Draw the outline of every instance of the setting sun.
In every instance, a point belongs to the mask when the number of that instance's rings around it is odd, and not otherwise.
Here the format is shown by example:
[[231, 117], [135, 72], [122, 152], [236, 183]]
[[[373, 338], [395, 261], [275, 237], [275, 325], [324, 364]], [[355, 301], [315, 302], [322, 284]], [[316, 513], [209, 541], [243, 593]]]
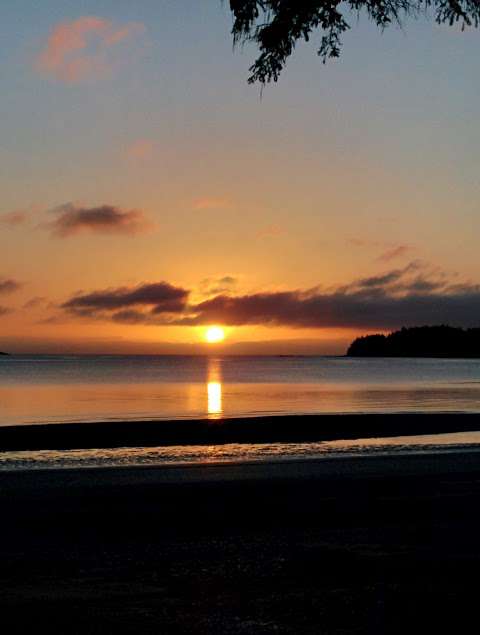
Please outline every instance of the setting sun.
[[224, 329], [218, 326], [212, 326], [207, 329], [205, 334], [205, 338], [208, 343], [217, 343], [223, 341], [225, 337]]

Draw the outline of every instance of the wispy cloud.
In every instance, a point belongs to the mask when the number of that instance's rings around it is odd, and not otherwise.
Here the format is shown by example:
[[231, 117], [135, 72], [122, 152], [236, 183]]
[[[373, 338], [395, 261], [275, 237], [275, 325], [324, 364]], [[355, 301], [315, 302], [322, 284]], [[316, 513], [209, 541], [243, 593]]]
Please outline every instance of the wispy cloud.
[[285, 233], [285, 232], [279, 225], [275, 224], [270, 224], [260, 229], [257, 233], [257, 238], [274, 238], [279, 236]]
[[122, 44], [145, 31], [144, 25], [136, 22], [129, 22], [122, 25], [118, 25], [107, 19], [95, 16], [82, 16], [77, 19], [60, 23], [54, 26], [43, 49], [39, 53], [35, 61], [35, 67], [40, 73], [60, 81], [68, 83], [76, 83], [91, 79], [98, 79], [107, 76], [112, 67], [112, 52]]
[[27, 310], [34, 309], [41, 307], [42, 307], [48, 303], [48, 299], [42, 296], [36, 296], [25, 302], [22, 308]]
[[17, 210], [0, 215], [0, 223], [13, 228], [24, 224], [27, 222], [30, 216], [30, 212], [26, 210]]
[[154, 149], [154, 144], [151, 140], [143, 138], [135, 140], [132, 144], [128, 146], [126, 153], [127, 157], [132, 160], [137, 161], [144, 161], [150, 159], [153, 153]]
[[359, 248], [366, 248], [372, 250], [382, 250], [380, 254], [376, 258], [376, 262], [388, 263], [395, 259], [399, 259], [410, 254], [415, 249], [412, 245], [401, 243], [382, 241], [378, 241], [356, 237], [347, 239], [347, 245]]
[[403, 244], [392, 247], [383, 252], [377, 259], [380, 262], [386, 263], [390, 262], [395, 259], [405, 256], [412, 251], [412, 247], [409, 245]]
[[[7, 295], [15, 292], [21, 288], [22, 284], [19, 282], [11, 278], [0, 278], [0, 295]], [[9, 314], [13, 312], [12, 308], [0, 305], [0, 316]]]
[[0, 278], [0, 294], [7, 294], [12, 293], [16, 291], [21, 288], [22, 284], [19, 282], [11, 278]]
[[218, 277], [209, 277], [201, 280], [199, 286], [199, 291], [202, 297], [216, 295], [220, 293], [232, 292], [238, 284], [238, 278], [229, 275]]
[[193, 200], [193, 209], [198, 210], [206, 210], [223, 209], [227, 208], [231, 206], [231, 202], [228, 198], [218, 197], [204, 197]]
[[72, 203], [68, 203], [49, 211], [57, 217], [52, 221], [44, 223], [40, 226], [49, 231], [54, 237], [67, 238], [83, 232], [101, 234], [115, 234], [134, 235], [151, 229], [152, 224], [141, 210], [124, 210], [118, 207], [110, 205], [103, 205], [96, 207], [86, 207], [78, 206]]

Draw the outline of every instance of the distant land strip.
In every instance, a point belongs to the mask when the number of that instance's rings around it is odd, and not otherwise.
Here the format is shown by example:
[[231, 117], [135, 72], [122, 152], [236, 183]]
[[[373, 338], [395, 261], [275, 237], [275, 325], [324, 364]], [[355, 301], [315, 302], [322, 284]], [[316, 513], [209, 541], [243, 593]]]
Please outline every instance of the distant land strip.
[[474, 431], [480, 430], [480, 413], [412, 413], [382, 414], [299, 415], [271, 416], [266, 417], [187, 420], [77, 423], [0, 426], [0, 451], [89, 449], [96, 448], [174, 446], [197, 445], [201, 446], [234, 443], [293, 443], [365, 438], [378, 438]]
[[480, 328], [465, 329], [444, 325], [403, 328], [387, 335], [376, 334], [360, 337], [354, 340], [347, 351], [347, 356], [366, 357], [418, 357], [441, 358], [480, 358]]

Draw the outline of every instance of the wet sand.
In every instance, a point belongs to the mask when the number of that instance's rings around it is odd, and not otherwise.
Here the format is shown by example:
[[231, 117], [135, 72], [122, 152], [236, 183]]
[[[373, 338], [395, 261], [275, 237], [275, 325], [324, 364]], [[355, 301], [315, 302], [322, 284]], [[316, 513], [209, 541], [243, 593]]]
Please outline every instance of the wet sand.
[[467, 619], [476, 618], [478, 574], [480, 562], [480, 453], [468, 451], [451, 453], [342, 458], [277, 463], [148, 468], [118, 468], [1, 473], [0, 477], [1, 533], [1, 614], [6, 633], [21, 633], [44, 628], [53, 633], [344, 633], [467, 632]]

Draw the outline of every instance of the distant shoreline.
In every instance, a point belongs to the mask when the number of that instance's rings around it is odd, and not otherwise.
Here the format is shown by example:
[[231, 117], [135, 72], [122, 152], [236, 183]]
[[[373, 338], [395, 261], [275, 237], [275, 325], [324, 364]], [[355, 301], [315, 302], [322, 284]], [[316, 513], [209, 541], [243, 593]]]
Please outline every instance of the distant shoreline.
[[[376, 358], [427, 359], [437, 360], [441, 359], [450, 360], [475, 360], [480, 359], [480, 354], [420, 354], [407, 353], [401, 354], [351, 353], [347, 352], [343, 353], [310, 353], [288, 354], [259, 353], [253, 354], [216, 351], [186, 354], [182, 353], [92, 353], [88, 352], [44, 353], [30, 352], [12, 353], [0, 352], [0, 356], [14, 358], [82, 358], [86, 359], [97, 358], [191, 358], [201, 359], [218, 358], [231, 358], [304, 359], [326, 358], [327, 359]], [[366, 339], [372, 336], [364, 336], [356, 339]]]
[[480, 413], [400, 413], [384, 414], [369, 414], [303, 415], [283, 415], [246, 418], [146, 421], [39, 424], [0, 426], [0, 451], [89, 449], [97, 448], [175, 446], [263, 443], [299, 443], [366, 438], [375, 438], [475, 431], [480, 430]]

